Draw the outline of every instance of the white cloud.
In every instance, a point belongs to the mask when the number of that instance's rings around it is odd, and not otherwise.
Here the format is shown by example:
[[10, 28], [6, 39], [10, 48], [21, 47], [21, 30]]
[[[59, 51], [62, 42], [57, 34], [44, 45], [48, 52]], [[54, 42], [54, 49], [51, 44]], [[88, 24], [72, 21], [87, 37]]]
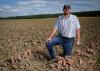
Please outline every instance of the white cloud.
[[76, 0], [21, 0], [17, 2], [13, 5], [6, 5], [6, 4], [1, 6], [0, 4], [0, 15], [1, 17], [5, 16], [3, 17], [9, 16], [24, 15], [39, 14], [44, 14], [47, 13], [45, 14], [50, 13], [59, 13], [63, 12], [62, 9], [63, 5], [67, 3], [67, 4], [71, 4], [73, 12], [74, 11], [80, 11], [95, 10], [100, 10], [100, 1], [94, 1], [86, 0], [88, 1]]
[[41, 0], [28, 0], [30, 1], [26, 0], [28, 1], [19, 1], [17, 4], [17, 6], [21, 6], [24, 7], [22, 6], [26, 7], [29, 6], [27, 7], [33, 6], [35, 7], [46, 6], [44, 5], [48, 2]]
[[12, 7], [9, 5], [4, 5], [4, 7], [3, 5], [4, 9], [10, 9]]
[[[8, 5], [6, 6], [7, 5], [1, 6], [5, 8], [2, 9], [1, 7], [0, 10], [7, 12], [6, 11], [10, 13], [8, 15], [6, 14], [8, 16], [17, 15], [22, 15], [33, 14], [37, 14], [48, 13], [52, 13], [60, 11], [58, 10], [54, 11], [51, 9], [55, 9], [54, 10], [58, 8], [59, 10], [58, 6], [59, 7], [62, 5], [60, 4], [64, 5], [63, 4], [58, 2], [59, 1], [53, 1], [49, 2], [44, 0], [23, 0], [25, 1], [20, 1], [13, 6]], [[0, 13], [1, 14], [3, 15], [3, 11], [2, 13]], [[15, 14], [14, 15], [14, 13], [15, 13]], [[5, 14], [4, 13], [4, 15], [5, 15]], [[1, 15], [0, 14], [0, 16], [1, 16]]]

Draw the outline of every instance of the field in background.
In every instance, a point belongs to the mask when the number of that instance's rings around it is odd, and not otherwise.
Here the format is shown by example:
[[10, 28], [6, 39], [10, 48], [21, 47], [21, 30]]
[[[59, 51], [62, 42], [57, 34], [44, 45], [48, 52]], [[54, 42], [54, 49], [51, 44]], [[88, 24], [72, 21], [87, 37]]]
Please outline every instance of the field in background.
[[[53, 29], [54, 23], [56, 23], [56, 18], [47, 18], [45, 19], [24, 19], [4, 20], [0, 20], [0, 71], [62, 71], [60, 70], [64, 71], [66, 70], [63, 70], [67, 68], [62, 66], [56, 65], [59, 67], [52, 67], [50, 63], [49, 65], [49, 59], [47, 51], [45, 44], [45, 41], [47, 37], [49, 37], [50, 34], [52, 29]], [[100, 54], [100, 17], [79, 17], [79, 19], [81, 26], [81, 45], [79, 46], [74, 45], [73, 54], [73, 58], [74, 64], [71, 66], [67, 66], [68, 70], [65, 71], [97, 71], [96, 70], [97, 66], [99, 69], [100, 64], [96, 62], [97, 58]], [[62, 54], [62, 48], [61, 48], [59, 46], [55, 47], [56, 50], [58, 55]], [[97, 64], [99, 65], [96, 65]]]

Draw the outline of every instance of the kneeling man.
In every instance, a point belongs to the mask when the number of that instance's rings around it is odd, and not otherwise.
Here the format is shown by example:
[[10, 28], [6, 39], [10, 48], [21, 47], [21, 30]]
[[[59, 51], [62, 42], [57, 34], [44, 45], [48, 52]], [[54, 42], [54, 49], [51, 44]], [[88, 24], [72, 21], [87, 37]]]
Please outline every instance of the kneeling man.
[[[63, 6], [63, 10], [64, 14], [58, 17], [57, 21], [52, 32], [50, 36], [47, 40], [46, 44], [48, 51], [50, 55], [51, 60], [52, 59], [55, 59], [56, 57], [53, 46], [57, 45], [61, 45], [63, 48], [63, 56], [66, 57], [70, 57], [71, 56], [73, 47], [75, 40], [76, 38], [76, 44], [79, 45], [80, 45], [80, 26], [78, 18], [74, 15], [71, 14], [71, 6], [67, 4]], [[54, 36], [57, 31], [58, 33], [58, 35], [54, 37]]]

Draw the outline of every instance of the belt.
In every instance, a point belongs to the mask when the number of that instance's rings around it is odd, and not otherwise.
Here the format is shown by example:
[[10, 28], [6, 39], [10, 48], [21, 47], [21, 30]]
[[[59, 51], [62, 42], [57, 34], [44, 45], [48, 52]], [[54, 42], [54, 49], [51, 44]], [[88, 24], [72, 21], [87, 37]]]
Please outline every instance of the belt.
[[57, 35], [60, 36], [63, 38], [70, 39], [74, 39], [76, 37], [67, 37], [63, 36], [60, 34]]
[[76, 37], [67, 37], [59, 35], [60, 36], [63, 38], [70, 39], [74, 39]]
[[60, 36], [63, 38], [70, 39], [74, 39], [76, 37], [68, 37]]

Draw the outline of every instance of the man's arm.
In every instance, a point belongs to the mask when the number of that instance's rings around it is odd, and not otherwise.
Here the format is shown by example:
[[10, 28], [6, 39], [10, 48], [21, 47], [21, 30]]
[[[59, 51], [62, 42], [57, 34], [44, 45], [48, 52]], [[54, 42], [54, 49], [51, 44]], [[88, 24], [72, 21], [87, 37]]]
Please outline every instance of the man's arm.
[[76, 44], [79, 45], [80, 45], [80, 29], [77, 29], [76, 32]]
[[58, 18], [55, 25], [54, 24], [54, 28], [50, 36], [47, 40], [48, 41], [46, 42], [51, 41], [52, 37], [54, 36], [58, 29], [58, 26], [59, 22], [58, 24], [59, 18], [58, 16]]
[[50, 36], [47, 40], [47, 41], [51, 41], [52, 37], [54, 36], [57, 31], [58, 30], [54, 28]]

